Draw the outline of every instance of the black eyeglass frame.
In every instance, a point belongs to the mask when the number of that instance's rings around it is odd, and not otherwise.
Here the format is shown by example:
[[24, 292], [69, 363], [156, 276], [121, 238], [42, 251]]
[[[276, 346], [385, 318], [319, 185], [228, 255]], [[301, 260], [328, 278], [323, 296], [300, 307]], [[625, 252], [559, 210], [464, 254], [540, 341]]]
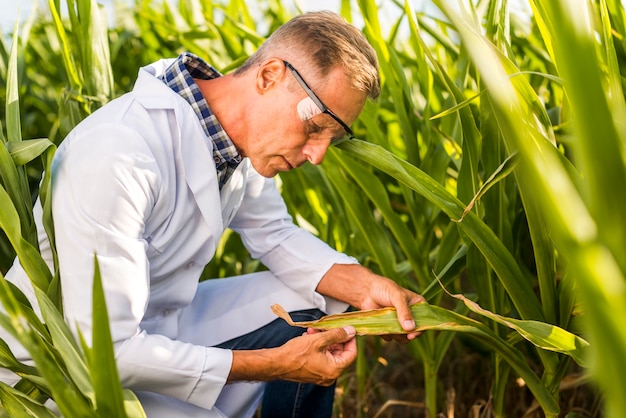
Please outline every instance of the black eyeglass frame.
[[336, 144], [346, 139], [354, 139], [354, 134], [350, 127], [344, 122], [333, 112], [329, 109], [313, 91], [295, 68], [288, 62], [283, 60], [284, 65], [291, 71], [296, 80], [307, 94], [320, 110], [321, 112], [330, 116], [345, 130], [346, 134], [344, 138], [333, 140], [332, 145]]

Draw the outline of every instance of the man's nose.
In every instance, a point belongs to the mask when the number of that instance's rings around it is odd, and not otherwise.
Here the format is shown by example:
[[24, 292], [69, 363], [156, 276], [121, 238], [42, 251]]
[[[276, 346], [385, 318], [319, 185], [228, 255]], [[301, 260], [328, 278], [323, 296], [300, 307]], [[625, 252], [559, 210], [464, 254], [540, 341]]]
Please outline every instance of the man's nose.
[[313, 144], [307, 143], [303, 148], [303, 153], [308, 161], [314, 165], [318, 165], [322, 163], [328, 148], [329, 144], [323, 143], [319, 143]]

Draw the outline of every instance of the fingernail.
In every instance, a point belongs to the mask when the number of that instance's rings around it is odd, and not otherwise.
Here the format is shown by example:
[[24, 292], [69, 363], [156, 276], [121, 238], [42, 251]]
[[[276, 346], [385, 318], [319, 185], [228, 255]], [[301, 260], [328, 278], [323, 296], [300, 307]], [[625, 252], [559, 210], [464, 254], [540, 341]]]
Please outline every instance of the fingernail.
[[411, 330], [415, 329], [416, 325], [414, 320], [405, 320], [403, 323], [403, 328], [408, 331]]
[[352, 336], [356, 335], [356, 331], [354, 327], [352, 326], [347, 326], [345, 327], [344, 328], [345, 333], [346, 332], [349, 337], [354, 337]]

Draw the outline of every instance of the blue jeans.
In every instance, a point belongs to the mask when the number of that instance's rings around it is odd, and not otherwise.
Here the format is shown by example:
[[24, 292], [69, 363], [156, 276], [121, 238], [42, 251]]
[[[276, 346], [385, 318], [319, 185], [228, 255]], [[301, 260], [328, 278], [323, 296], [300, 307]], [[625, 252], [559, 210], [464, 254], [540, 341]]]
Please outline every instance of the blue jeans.
[[[261, 418], [318, 418], [331, 417], [335, 389], [335, 385], [328, 387], [285, 381], [271, 381], [266, 384], [261, 407]], [[301, 336], [306, 329], [297, 327], [291, 327], [283, 319], [277, 319], [272, 322], [252, 332], [218, 345], [218, 347], [236, 350], [246, 350], [278, 347], [294, 337]], [[318, 319], [325, 314], [317, 309], [290, 312], [294, 321], [309, 321]]]

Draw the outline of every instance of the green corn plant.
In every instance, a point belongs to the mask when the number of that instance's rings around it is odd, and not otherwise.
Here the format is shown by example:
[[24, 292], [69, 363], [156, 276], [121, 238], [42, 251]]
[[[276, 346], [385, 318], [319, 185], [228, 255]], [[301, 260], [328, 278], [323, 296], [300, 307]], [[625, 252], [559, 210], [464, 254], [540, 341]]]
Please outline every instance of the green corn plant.
[[[312, 229], [330, 241], [335, 237], [342, 237], [337, 246], [355, 254], [363, 254], [361, 260], [375, 269], [424, 293], [431, 302], [442, 301], [439, 287], [432, 278], [431, 269], [438, 273], [446, 283], [461, 286], [461, 277], [467, 277], [480, 303], [490, 310], [548, 324], [574, 325], [570, 320], [575, 304], [570, 279], [559, 282], [562, 260], [554, 257], [556, 250], [540, 208], [529, 197], [533, 186], [520, 187], [526, 180], [518, 174], [519, 157], [506, 148], [499, 125], [490, 106], [480, 97], [486, 94], [465, 49], [446, 39], [446, 33], [454, 28], [454, 24], [429, 20], [414, 13], [408, 1], [403, 6], [410, 27], [409, 44], [412, 49], [399, 51], [391, 46], [397, 33], [393, 31], [390, 39], [383, 38], [373, 2], [359, 2], [365, 24], [364, 31], [380, 56], [384, 93], [376, 104], [368, 103], [354, 129], [369, 141], [392, 152], [355, 141], [338, 147], [349, 153], [330, 151], [322, 168], [282, 175], [285, 194], [298, 210], [294, 213], [313, 224]], [[436, 371], [451, 340], [450, 334], [426, 334], [409, 346], [424, 365], [427, 407], [433, 417], [438, 406]], [[487, 33], [503, 56], [512, 55], [520, 39], [498, 28], [508, 28], [510, 16], [505, 2], [493, 1], [480, 10], [469, 7], [473, 22], [487, 21]], [[548, 352], [538, 347], [534, 349], [542, 364], [542, 382], [554, 400], [558, 399], [559, 384], [571, 366], [571, 357]], [[506, 416], [505, 395], [512, 371], [500, 353], [495, 352], [492, 359], [495, 371], [492, 395], [496, 416]], [[535, 50], [539, 58], [529, 64], [538, 91], [545, 83], [559, 94], [561, 79], [546, 72], [555, 69], [546, 52]], [[535, 116], [550, 141], [555, 142], [548, 112], [533, 88], [525, 88]], [[482, 320], [502, 339], [508, 338], [508, 330], [491, 317]], [[378, 169], [373, 171], [350, 159], [349, 154]], [[355, 212], [351, 208], [365, 205], [373, 209], [371, 213]], [[523, 77], [523, 70], [515, 68], [510, 77]], [[425, 33], [437, 40], [436, 44], [424, 40]], [[296, 189], [303, 190], [306, 197], [300, 198]], [[386, 191], [387, 197], [381, 197], [378, 190]], [[302, 209], [306, 201], [314, 207]], [[316, 176], [324, 181], [308, 181]], [[540, 289], [537, 297], [532, 285]]]
[[111, 69], [106, 16], [105, 12], [95, 0], [79, 0], [68, 2], [67, 8], [70, 24], [69, 31], [65, 26], [62, 20], [61, 1], [48, 0], [49, 9], [52, 17], [61, 55], [69, 86], [63, 98], [65, 106], [60, 106], [60, 119], [67, 122], [61, 131], [65, 135], [69, 130], [95, 109], [111, 99], [113, 92], [113, 77]]
[[41, 313], [41, 318], [37, 315], [24, 295], [0, 275], [0, 301], [4, 309], [0, 314], [0, 325], [27, 349], [35, 364], [35, 368], [19, 362], [5, 343], [1, 343], [1, 366], [15, 372], [22, 379], [13, 387], [0, 383], [1, 410], [11, 416], [57, 416], [43, 403], [51, 398], [64, 416], [121, 416], [141, 417], [145, 415], [136, 397], [128, 390], [122, 390], [117, 373], [104, 298], [97, 265], [94, 280], [94, 329], [91, 347], [81, 338], [81, 348], [63, 318], [60, 308], [60, 296], [57, 276], [51, 272], [38, 250], [37, 233], [34, 226], [30, 191], [27, 179], [26, 165], [40, 157], [45, 172], [38, 191], [44, 212], [44, 226], [50, 239], [54, 243], [52, 224], [50, 215], [49, 174], [55, 147], [48, 139], [22, 140], [20, 125], [17, 60], [19, 38], [16, 27], [8, 62], [6, 96], [7, 137], [0, 135], [0, 184], [0, 228], [5, 234], [21, 264], [31, 280]]
[[[581, 188], [580, 183], [581, 179], [577, 176], [572, 174], [571, 163], [558, 153], [546, 151], [545, 146], [552, 146], [555, 141], [551, 129], [547, 121], [547, 114], [542, 109], [532, 89], [521, 81], [514, 84], [517, 95], [509, 93], [508, 101], [504, 101], [496, 92], [504, 90], [499, 82], [506, 80], [513, 82], [518, 79], [516, 74], [520, 71], [511, 61], [505, 61], [506, 50], [493, 51], [493, 43], [488, 44], [477, 27], [475, 22], [480, 21], [472, 14], [473, 10], [469, 9], [463, 19], [458, 17], [452, 21], [456, 28], [465, 29], [460, 32], [463, 40], [473, 47], [472, 53], [474, 60], [482, 75], [482, 80], [489, 80], [489, 96], [493, 95], [500, 99], [499, 106], [492, 111], [489, 102], [484, 103], [485, 116], [490, 115], [497, 117], [496, 123], [491, 129], [495, 128], [497, 137], [501, 135], [506, 141], [503, 145], [516, 148], [523, 144], [528, 146], [537, 144], [541, 144], [542, 148], [538, 148], [542, 154], [553, 155], [551, 163], [557, 168], [563, 170], [565, 175], [573, 181], [573, 188], [569, 188], [565, 194], [561, 189], [558, 195], [562, 200], [558, 203], [556, 197], [549, 200], [555, 204], [559, 204], [561, 210], [546, 204], [538, 204], [537, 200], [545, 202], [544, 200], [531, 197], [531, 193], [536, 194], [537, 181], [536, 177], [543, 173], [542, 179], [554, 181], [555, 177], [550, 175], [554, 172], [554, 168], [549, 169], [545, 164], [541, 165], [542, 170], [536, 169], [534, 176], [529, 176], [525, 170], [520, 169], [516, 176], [517, 184], [522, 188], [520, 197], [527, 215], [533, 243], [537, 246], [536, 250], [537, 258], [542, 264], [538, 265], [540, 277], [539, 285], [542, 297], [544, 314], [553, 321], [568, 322], [571, 311], [572, 302], [568, 302], [567, 294], [563, 297], [565, 308], [569, 305], [570, 309], [565, 310], [562, 319], [556, 316], [557, 309], [555, 301], [556, 289], [555, 272], [554, 267], [549, 266], [554, 263], [550, 261], [550, 255], [554, 252], [555, 248], [545, 232], [547, 221], [539, 210], [543, 209], [543, 213], [556, 214], [563, 216], [558, 224], [566, 226], [569, 220], [569, 227], [586, 223], [584, 213], [579, 212], [573, 215], [564, 216], [562, 208], [566, 207], [570, 211], [577, 206], [563, 205], [564, 198], [567, 194], [570, 199], [576, 196], [575, 187]], [[566, 363], [561, 359], [556, 360], [542, 353], [543, 362], [546, 369], [546, 386], [552, 390], [561, 378]], [[546, 4], [541, 4], [542, 10], [541, 16], [549, 22], [561, 21], [564, 15], [575, 16], [571, 11], [576, 9], [563, 5], [559, 9], [555, 7], [551, 11]], [[496, 259], [481, 247], [481, 243], [476, 241], [476, 231], [465, 234], [483, 254], [493, 270], [501, 281], [505, 280], [502, 275], [503, 272], [497, 264], [500, 261]], [[394, 166], [382, 167], [386, 165], [381, 162], [380, 152], [376, 152], [376, 157], [360, 149], [356, 150], [350, 149], [356, 152], [369, 163], [384, 170], [388, 173], [394, 171]], [[610, 77], [620, 73], [617, 69], [615, 56], [612, 48], [604, 48], [608, 53], [606, 59], [613, 71], [607, 71]], [[556, 25], [548, 28], [556, 33], [550, 38], [567, 39], [579, 39], [572, 34], [564, 34], [559, 32], [561, 28]], [[510, 284], [503, 283], [512, 302], [523, 317], [527, 316], [530, 312], [522, 310], [515, 300], [515, 296], [511, 291]], [[618, 90], [612, 96], [616, 102], [614, 108], [619, 109], [623, 108], [622, 100], [623, 95], [619, 89], [619, 83], [613, 83], [614, 88]], [[563, 54], [571, 53], [571, 66], [579, 70], [581, 69], [573, 63], [579, 61], [575, 58], [580, 49], [570, 45]], [[521, 110], [528, 113], [516, 113], [511, 115], [511, 104], [521, 97], [524, 101]], [[623, 161], [620, 156], [619, 148], [612, 148], [612, 156], [618, 159], [617, 167], [618, 179], [621, 174]], [[588, 271], [592, 263], [583, 268], [582, 264], [589, 263], [589, 259], [576, 257], [578, 271]], [[605, 35], [604, 39], [610, 43], [611, 39], [609, 35], [611, 32], [608, 19], [605, 17], [603, 24], [606, 29], [602, 31]], [[615, 218], [611, 225], [614, 235], [618, 234], [622, 231], [620, 219]], [[436, 188], [434, 183], [429, 183], [426, 178], [419, 179], [429, 186], [422, 188], [421, 194], [427, 195], [429, 190]], [[614, 140], [615, 136], [608, 136], [607, 145], [619, 144], [624, 141], [618, 137]], [[528, 135], [538, 135], [535, 141], [524, 141], [521, 133]], [[599, 15], [608, 16], [606, 5], [600, 4]], [[529, 160], [541, 162], [549, 157], [540, 157], [536, 154]], [[603, 172], [596, 162], [601, 159], [595, 158], [594, 173]], [[601, 83], [597, 83], [593, 93], [597, 94], [602, 92]], [[488, 51], [497, 59], [490, 61], [484, 60]], [[613, 343], [617, 342], [621, 335], [616, 329], [613, 339]], [[615, 383], [618, 379], [614, 379], [612, 384], [608, 384], [607, 389], [621, 386]], [[596, 182], [596, 186], [589, 189], [595, 191], [602, 190], [601, 184]], [[498, 74], [498, 69], [502, 64], [506, 71], [504, 75]], [[621, 277], [616, 269], [609, 277]], [[509, 154], [510, 149], [503, 148], [499, 153]], [[541, 248], [547, 251], [546, 259], [542, 258]], [[604, 147], [598, 147], [594, 141], [594, 151], [597, 152]], [[499, 414], [504, 414], [504, 407], [497, 408]], [[455, 16], [454, 12], [448, 8], [446, 10], [449, 15]], [[566, 250], [559, 246], [559, 248], [568, 259]], [[402, 170], [396, 170], [394, 175], [397, 179], [400, 174], [395, 174]], [[542, 314], [535, 313], [536, 318], [542, 318]], [[596, 68], [594, 59], [588, 60]], [[621, 407], [613, 407], [613, 411], [619, 411]], [[610, 115], [608, 108], [604, 107], [607, 111], [603, 115]], [[441, 202], [441, 209], [445, 210], [444, 202]], [[499, 112], [503, 113], [508, 116], [506, 120]], [[554, 221], [553, 216], [550, 216], [550, 225]], [[495, 73], [501, 76], [497, 79], [493, 77]], [[590, 103], [585, 95], [585, 104]], [[596, 56], [590, 50], [589, 56]], [[616, 394], [613, 394], [616, 400], [620, 398]], [[479, 50], [474, 44], [482, 46]], [[483, 134], [481, 138], [485, 139], [487, 135]], [[525, 295], [519, 302], [523, 300], [529, 295]], [[619, 362], [616, 358], [613, 366]], [[578, 27], [572, 23], [571, 28]], [[592, 37], [589, 31], [588, 40]], [[605, 55], [597, 52], [600, 57]], [[583, 77], [579, 75], [582, 84]], [[610, 84], [610, 82], [604, 82], [604, 85]], [[405, 162], [401, 164], [408, 168]], [[594, 21], [590, 17], [587, 21]], [[513, 107], [514, 111], [520, 107]], [[464, 222], [472, 218], [465, 218]], [[524, 276], [517, 276], [523, 280]], [[501, 160], [496, 159], [499, 165]], [[553, 186], [552, 193], [556, 192]], [[601, 320], [602, 325], [607, 323]], [[555, 58], [556, 64], [560, 63]], [[593, 44], [589, 40], [587, 44]], [[613, 126], [609, 122], [607, 126]], [[616, 238], [613, 242], [619, 242]], [[584, 155], [593, 154], [589, 152]], [[602, 303], [603, 307], [608, 305]], [[500, 258], [501, 254], [495, 257]], [[613, 4], [613, 9], [617, 8]], [[500, 62], [504, 60], [504, 65]], [[585, 82], [585, 86], [590, 85]], [[532, 301], [532, 297], [527, 300]], [[584, 7], [581, 3], [580, 7]], [[495, 299], [487, 299], [487, 301]]]
[[[553, 344], [565, 348], [581, 334], [594, 350], [598, 339], [608, 348], [619, 335], [616, 327], [606, 327], [606, 333], [596, 337], [585, 324], [603, 312], [590, 296], [579, 319], [580, 288], [595, 296], [592, 274], [582, 286], [577, 272], [588, 272], [594, 246], [583, 252], [566, 233], [580, 219], [591, 219], [599, 225], [606, 208], [608, 220], [599, 230], [612, 254], [619, 254], [619, 219], [601, 199], [610, 183], [601, 173], [616, 165], [619, 152], [590, 148], [592, 120], [604, 121], [601, 138], [615, 138], [609, 112], [583, 112], [581, 95], [598, 96], [598, 84], [611, 87], [611, 109], [622, 109], [619, 71], [624, 49], [624, 9], [619, 1], [599, 1], [589, 18], [603, 42], [596, 52], [606, 78], [586, 67], [573, 65], [575, 24], [562, 25], [568, 6], [532, 0], [533, 14], [528, 23], [514, 18], [508, 1], [459, 2], [459, 8], [443, 2], [434, 2], [444, 14], [436, 16], [414, 10], [415, 2], [388, 2], [401, 13], [386, 32], [375, 1], [341, 1], [341, 14], [361, 27], [380, 57], [383, 92], [377, 102], [367, 104], [353, 131], [368, 142], [356, 141], [331, 149], [322, 167], [306, 166], [277, 179], [294, 220], [342, 251], [355, 255], [363, 264], [424, 295], [431, 307], [443, 316], [463, 323], [463, 333], [432, 329], [405, 347], [423, 368], [426, 406], [431, 417], [443, 410], [438, 372], [450, 347], [467, 345], [461, 334], [488, 347], [493, 371], [491, 394], [495, 416], [507, 416], [506, 392], [513, 377], [522, 377], [547, 416], [558, 415], [559, 385], [568, 373], [587, 358], [576, 350], [554, 350], [534, 339], [555, 330]], [[2, 248], [2, 258], [12, 260], [15, 244], [34, 261], [31, 268], [52, 303], [58, 303], [57, 279], [39, 263], [30, 207], [37, 192], [46, 205], [48, 179], [39, 180], [57, 144], [73, 124], [111, 98], [131, 88], [139, 66], [186, 51], [195, 52], [225, 72], [239, 65], [275, 27], [286, 21], [294, 12], [276, 0], [260, 2], [253, 13], [245, 1], [216, 2], [184, 0], [175, 3], [138, 0], [129, 8], [117, 4], [118, 23], [105, 31], [104, 12], [91, 0], [69, 2], [69, 22], [62, 20], [61, 1], [49, 1], [50, 19], [34, 19], [23, 53], [12, 57], [0, 42], [0, 58], [23, 81], [11, 77], [11, 98], [21, 97], [24, 111], [6, 118], [7, 138], [50, 138], [46, 140], [12, 141], [0, 153], [3, 184], [18, 215], [9, 225], [19, 224], [24, 242], [16, 237]], [[66, 343], [67, 353], [50, 354], [57, 363], [72, 364], [66, 371], [44, 373], [38, 369], [50, 359], [42, 358], [34, 371], [16, 363], [1, 346], [2, 361], [26, 376], [18, 388], [0, 388], [1, 403], [42, 413], [39, 404], [50, 394], [47, 379], [72, 379], [71, 393], [52, 394], [92, 406], [97, 400], [101, 379], [85, 371], [98, 361], [85, 344]], [[216, 260], [206, 267], [202, 279], [238, 274], [264, 268], [249, 257], [235, 234], [227, 234], [220, 244]], [[360, 344], [357, 371], [359, 405], [365, 405], [370, 366], [381, 346]], [[620, 380], [600, 369], [594, 373], [610, 404]], [[546, 180], [564, 177], [573, 195], [545, 185]], [[533, 146], [552, 157], [548, 169], [528, 148]], [[120, 392], [113, 388], [109, 411], [119, 411]], [[39, 326], [23, 303], [15, 315], [26, 315], [35, 328]], [[511, 84], [515, 92], [504, 99], [495, 94]], [[589, 205], [589, 216], [564, 212]], [[35, 74], [29, 70], [37, 62], [53, 63]], [[57, 350], [52, 335], [42, 343]], [[576, 172], [594, 173], [591, 182]], [[580, 143], [578, 129], [588, 138]], [[600, 83], [587, 84], [585, 76]]]
[[519, 150], [523, 154], [524, 167], [520, 174], [534, 190], [536, 205], [543, 210], [551, 228], [551, 234], [567, 261], [569, 273], [576, 279], [585, 308], [585, 329], [593, 345], [593, 374], [606, 394], [607, 416], [619, 416], [626, 406], [619, 390], [624, 384], [622, 375], [615, 372], [623, 361], [625, 335], [618, 321], [623, 312], [624, 282], [623, 244], [624, 223], [620, 208], [625, 197], [620, 190], [608, 190], [606, 186], [624, 178], [624, 138], [619, 127], [624, 104], [618, 60], [613, 42], [613, 30], [623, 31], [623, 24], [612, 29], [609, 10], [617, 14], [618, 22], [623, 22], [623, 8], [619, 3], [602, 1], [593, 6], [584, 2], [538, 2], [531, 2], [544, 39], [556, 66], [565, 83], [565, 99], [570, 108], [573, 133], [577, 140], [569, 144], [581, 175], [568, 169], [557, 149], [537, 123], [527, 96], [519, 93], [525, 88], [523, 80], [518, 83], [509, 80], [511, 65], [504, 57], [498, 56], [482, 38], [476, 35], [476, 29], [461, 14], [448, 10], [489, 89], [489, 98], [508, 146]]

